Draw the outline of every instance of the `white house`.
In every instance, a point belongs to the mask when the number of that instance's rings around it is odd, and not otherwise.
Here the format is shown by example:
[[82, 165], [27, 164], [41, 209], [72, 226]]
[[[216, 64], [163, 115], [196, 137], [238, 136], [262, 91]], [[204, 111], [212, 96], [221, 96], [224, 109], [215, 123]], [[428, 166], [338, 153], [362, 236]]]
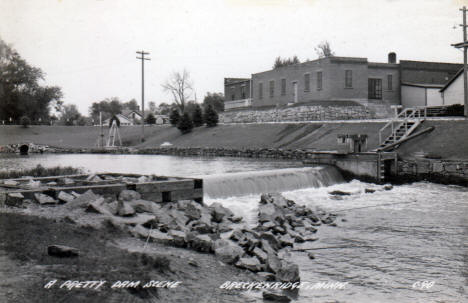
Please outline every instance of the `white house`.
[[440, 89], [441, 98], [443, 99], [442, 105], [464, 104], [464, 88], [463, 73], [463, 69], [460, 69], [455, 76], [451, 79], [449, 81], [444, 87]]

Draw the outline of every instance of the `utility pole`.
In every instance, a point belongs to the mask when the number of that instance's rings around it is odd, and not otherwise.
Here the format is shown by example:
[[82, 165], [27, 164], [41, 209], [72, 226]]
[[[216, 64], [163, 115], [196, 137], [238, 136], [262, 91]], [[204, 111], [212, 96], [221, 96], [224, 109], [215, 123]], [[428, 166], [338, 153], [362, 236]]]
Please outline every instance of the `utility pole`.
[[464, 65], [463, 69], [464, 83], [464, 116], [468, 118], [468, 80], [467, 75], [468, 71], [467, 60], [467, 50], [468, 46], [467, 37], [467, 32], [466, 13], [467, 11], [466, 6], [459, 10], [463, 12], [463, 24], [459, 25], [463, 27], [463, 42], [454, 44], [451, 45], [455, 47], [456, 48], [463, 48], [464, 52]]
[[145, 117], [144, 108], [144, 61], [146, 60], [150, 60], [150, 58], [145, 58], [145, 55], [149, 55], [149, 53], [142, 50], [143, 51], [137, 51], [136, 53], [140, 55], [141, 55], [141, 57], [137, 57], [137, 59], [140, 59], [142, 64], [142, 98], [141, 102], [142, 106], [142, 125], [141, 142], [143, 142], [145, 141], [144, 132], [144, 126], [145, 120], [144, 122]]

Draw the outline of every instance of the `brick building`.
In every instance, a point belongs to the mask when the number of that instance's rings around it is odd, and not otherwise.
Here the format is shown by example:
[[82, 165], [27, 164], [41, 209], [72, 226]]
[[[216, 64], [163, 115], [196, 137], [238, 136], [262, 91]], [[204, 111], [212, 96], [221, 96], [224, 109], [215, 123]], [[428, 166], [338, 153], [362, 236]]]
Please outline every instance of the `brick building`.
[[[229, 109], [247, 106], [247, 102], [240, 102], [252, 94], [251, 107], [259, 107], [280, 106], [295, 103], [304, 103], [318, 101], [355, 101], [362, 104], [372, 103], [377, 104], [410, 106], [415, 105], [429, 105], [428, 99], [433, 91], [422, 95], [419, 90], [422, 86], [439, 90], [460, 68], [461, 64], [412, 61], [401, 60], [398, 64], [395, 53], [389, 53], [387, 63], [368, 62], [367, 58], [343, 57], [330, 57], [282, 67], [268, 71], [252, 74], [252, 79], [241, 79], [225, 78], [225, 108]], [[241, 93], [241, 85], [245, 85], [244, 94]], [[440, 101], [430, 101], [435, 104]]]

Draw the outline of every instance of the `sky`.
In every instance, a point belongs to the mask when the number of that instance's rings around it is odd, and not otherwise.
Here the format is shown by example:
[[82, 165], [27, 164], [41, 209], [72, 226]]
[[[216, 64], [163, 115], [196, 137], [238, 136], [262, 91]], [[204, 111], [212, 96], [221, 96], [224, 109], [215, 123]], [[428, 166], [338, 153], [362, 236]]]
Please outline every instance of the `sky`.
[[373, 62], [386, 62], [388, 52], [396, 52], [397, 59], [462, 63], [462, 52], [449, 45], [462, 41], [462, 13], [458, 10], [464, 5], [468, 6], [468, 0], [267, 0], [62, 0], [0, 0], [0, 38], [13, 46], [28, 63], [42, 69], [46, 75], [44, 84], [61, 86], [65, 104], [76, 104], [81, 113], [86, 114], [91, 103], [115, 96], [124, 102], [134, 98], [141, 104], [141, 61], [136, 58], [136, 51], [143, 50], [150, 53], [150, 61], [145, 61], [145, 102], [172, 102], [172, 97], [163, 90], [161, 85], [175, 72], [188, 71], [193, 82], [197, 101], [201, 103], [207, 92], [224, 92], [224, 77], [249, 77], [253, 73], [270, 70], [277, 56], [286, 57], [298, 56], [301, 61], [318, 58], [314, 49], [321, 41], [328, 41], [337, 56], [363, 57]]

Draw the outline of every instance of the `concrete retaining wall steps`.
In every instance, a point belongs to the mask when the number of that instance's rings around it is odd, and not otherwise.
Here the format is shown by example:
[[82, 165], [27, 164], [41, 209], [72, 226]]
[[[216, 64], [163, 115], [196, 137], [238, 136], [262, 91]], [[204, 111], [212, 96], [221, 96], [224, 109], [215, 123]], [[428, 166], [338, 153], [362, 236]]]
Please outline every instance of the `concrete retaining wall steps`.
[[380, 106], [374, 105], [370, 107], [364, 106], [301, 106], [286, 108], [262, 110], [255, 110], [255, 109], [240, 111], [236, 111], [220, 113], [220, 121], [226, 123], [243, 123], [266, 122], [274, 122], [279, 121], [283, 122], [294, 121], [312, 121], [335, 120], [347, 120], [366, 119], [387, 118], [391, 116], [392, 112], [388, 110], [390, 106], [382, 105]]

